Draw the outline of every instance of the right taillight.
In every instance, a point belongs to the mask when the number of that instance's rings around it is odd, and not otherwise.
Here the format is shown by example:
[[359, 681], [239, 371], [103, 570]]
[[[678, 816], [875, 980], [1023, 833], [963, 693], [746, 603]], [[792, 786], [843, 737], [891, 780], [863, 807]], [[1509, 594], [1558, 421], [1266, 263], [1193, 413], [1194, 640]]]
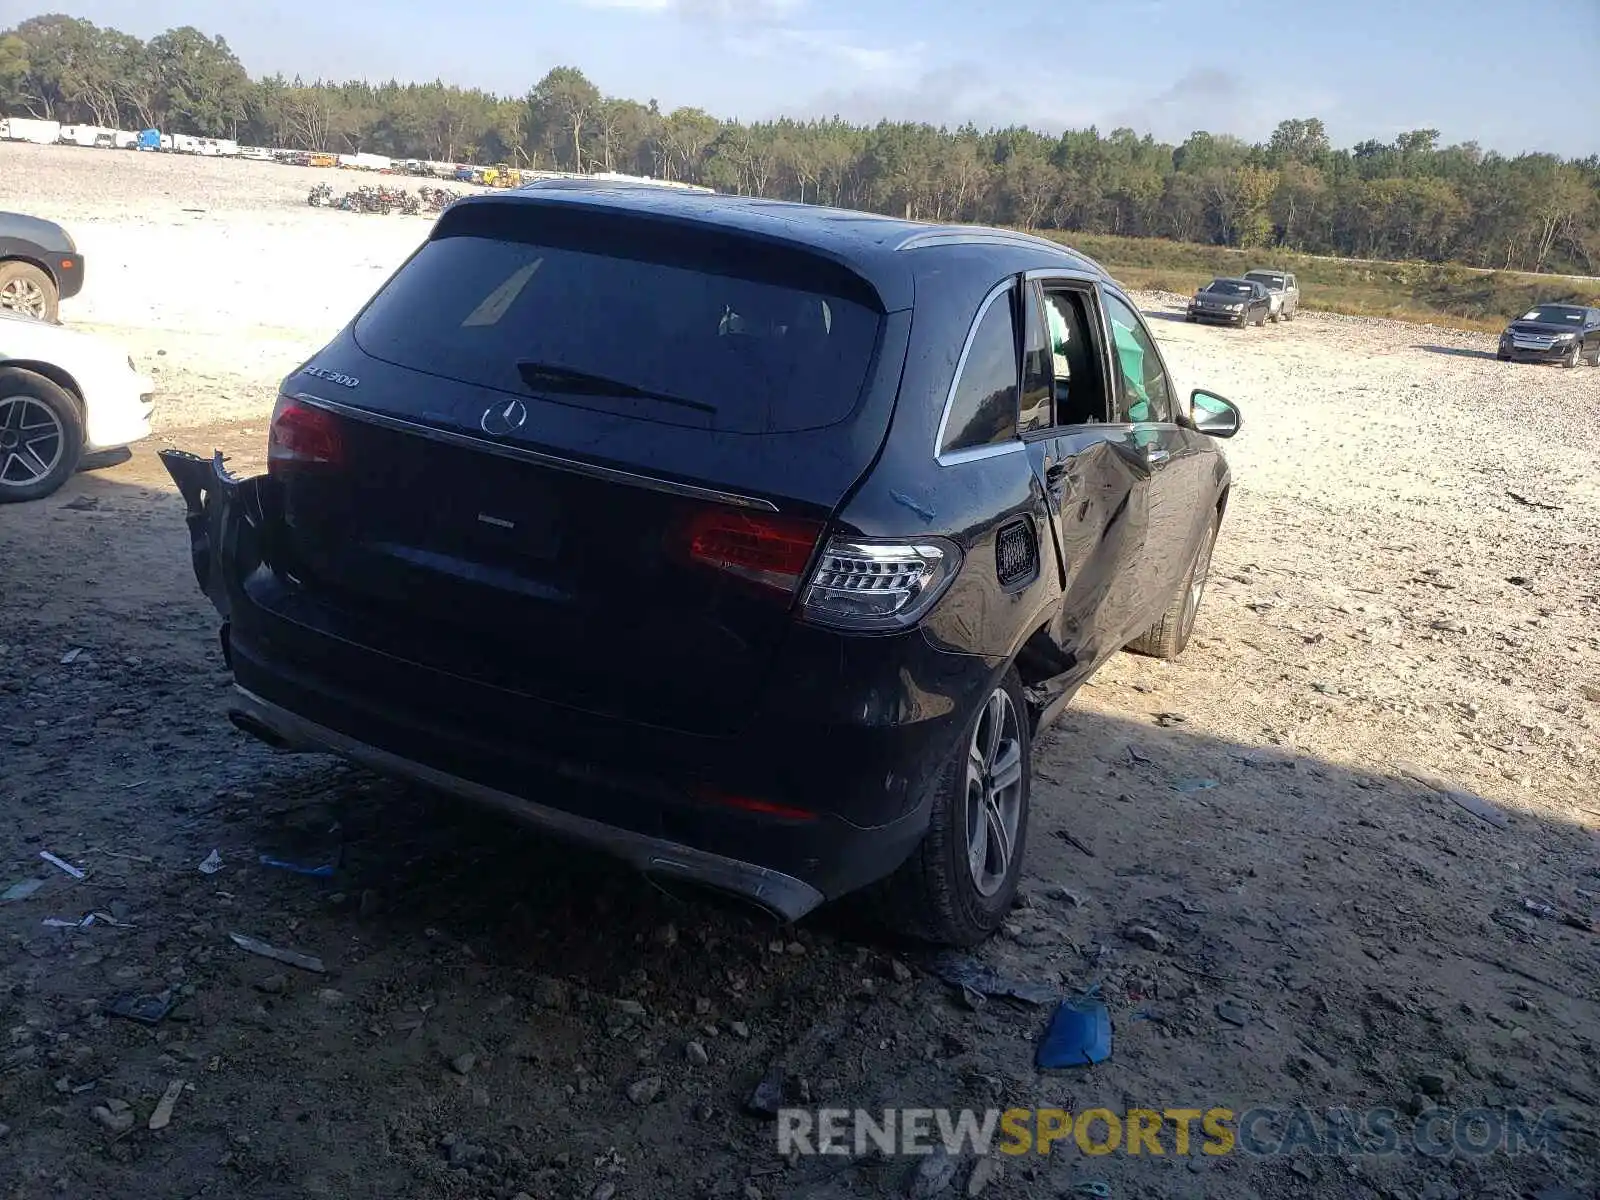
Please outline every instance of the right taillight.
[[892, 630], [910, 627], [930, 609], [954, 577], [962, 558], [958, 547], [945, 539], [868, 539], [835, 536], [826, 543], [804, 595], [803, 612], [807, 620], [839, 628], [868, 631]]
[[344, 463], [344, 447], [340, 421], [331, 413], [288, 396], [280, 396], [271, 419], [268, 452], [268, 474], [276, 474], [287, 470], [311, 467], [337, 467]]

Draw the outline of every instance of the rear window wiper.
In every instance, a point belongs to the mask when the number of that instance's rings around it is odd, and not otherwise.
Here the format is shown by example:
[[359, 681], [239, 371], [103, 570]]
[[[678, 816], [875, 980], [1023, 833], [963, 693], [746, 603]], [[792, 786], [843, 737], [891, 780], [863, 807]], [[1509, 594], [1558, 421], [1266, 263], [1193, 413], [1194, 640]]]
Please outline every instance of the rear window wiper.
[[519, 360], [516, 365], [523, 383], [531, 389], [555, 393], [611, 397], [644, 400], [673, 405], [715, 415], [718, 410], [713, 405], [647, 389], [601, 375], [561, 366], [541, 363], [531, 360]]

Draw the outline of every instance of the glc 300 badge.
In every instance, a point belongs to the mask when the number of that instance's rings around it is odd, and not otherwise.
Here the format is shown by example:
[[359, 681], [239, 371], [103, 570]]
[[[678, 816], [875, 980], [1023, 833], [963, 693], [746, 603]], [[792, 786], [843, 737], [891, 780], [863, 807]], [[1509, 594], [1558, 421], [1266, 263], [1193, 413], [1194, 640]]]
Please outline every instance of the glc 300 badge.
[[308, 366], [301, 369], [302, 373], [350, 388], [356, 388], [359, 384], [359, 380], [355, 377], [325, 370], [318, 367]]

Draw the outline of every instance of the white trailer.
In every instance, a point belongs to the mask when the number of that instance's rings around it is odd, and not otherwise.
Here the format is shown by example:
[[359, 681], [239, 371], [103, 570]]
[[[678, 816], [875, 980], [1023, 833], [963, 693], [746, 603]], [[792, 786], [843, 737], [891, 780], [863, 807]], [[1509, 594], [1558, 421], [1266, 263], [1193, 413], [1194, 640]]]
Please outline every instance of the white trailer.
[[57, 142], [88, 148], [114, 144], [114, 139], [117, 131], [108, 127], [102, 127], [90, 125], [69, 125], [61, 127]]
[[0, 138], [7, 140], [22, 141], [43, 145], [54, 145], [59, 140], [61, 129], [60, 123], [52, 120], [41, 120], [29, 118], [13, 117], [0, 122]]
[[136, 131], [114, 131], [113, 142], [116, 149], [134, 149], [138, 146], [139, 135]]

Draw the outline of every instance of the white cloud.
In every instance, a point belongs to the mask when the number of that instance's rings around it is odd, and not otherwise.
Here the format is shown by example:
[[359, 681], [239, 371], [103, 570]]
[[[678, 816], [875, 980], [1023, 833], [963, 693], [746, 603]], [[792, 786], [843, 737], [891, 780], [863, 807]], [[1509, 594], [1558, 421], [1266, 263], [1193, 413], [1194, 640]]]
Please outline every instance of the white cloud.
[[577, 0], [583, 7], [678, 15], [688, 18], [708, 19], [725, 22], [765, 22], [793, 15], [804, 7], [805, 0]]
[[873, 46], [860, 43], [850, 34], [838, 31], [780, 26], [729, 36], [725, 42], [729, 49], [752, 58], [791, 58], [797, 55], [829, 61], [847, 68], [850, 76], [868, 76], [875, 85], [894, 85], [908, 83], [913, 79], [925, 49], [924, 43], [889, 46]]

